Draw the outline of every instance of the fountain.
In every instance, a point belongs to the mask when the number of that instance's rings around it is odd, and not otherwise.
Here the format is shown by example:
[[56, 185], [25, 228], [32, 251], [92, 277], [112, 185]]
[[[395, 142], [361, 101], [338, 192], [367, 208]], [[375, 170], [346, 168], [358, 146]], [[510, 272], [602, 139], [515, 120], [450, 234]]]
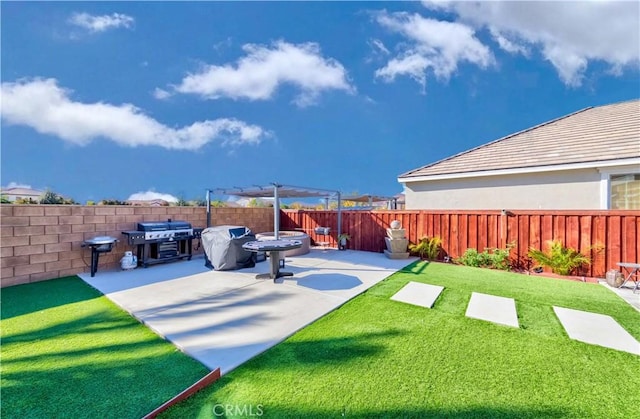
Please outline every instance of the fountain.
[[402, 228], [401, 223], [397, 220], [395, 220], [390, 223], [390, 228], [386, 228], [387, 237], [385, 237], [385, 241], [387, 249], [383, 251], [387, 257], [391, 259], [405, 259], [409, 257], [409, 252], [407, 252], [408, 240], [405, 236], [405, 229]]

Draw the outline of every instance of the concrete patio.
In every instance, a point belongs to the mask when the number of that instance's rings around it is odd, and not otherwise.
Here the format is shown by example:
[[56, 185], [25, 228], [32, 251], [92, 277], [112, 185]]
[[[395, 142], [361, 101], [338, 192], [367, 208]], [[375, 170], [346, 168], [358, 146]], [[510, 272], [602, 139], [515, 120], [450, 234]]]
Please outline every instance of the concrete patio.
[[328, 249], [313, 249], [309, 254], [287, 258], [285, 270], [293, 272], [295, 276], [279, 279], [277, 284], [270, 280], [255, 280], [255, 274], [269, 271], [268, 261], [259, 263], [253, 268], [234, 271], [211, 271], [205, 267], [203, 257], [196, 257], [192, 260], [158, 265], [127, 271], [98, 271], [93, 279], [88, 273], [80, 275], [83, 280], [103, 293], [111, 300], [182, 350], [212, 370], [219, 367], [224, 374], [283, 340], [305, 326], [333, 310], [415, 260], [416, 259], [392, 260], [379, 253]]

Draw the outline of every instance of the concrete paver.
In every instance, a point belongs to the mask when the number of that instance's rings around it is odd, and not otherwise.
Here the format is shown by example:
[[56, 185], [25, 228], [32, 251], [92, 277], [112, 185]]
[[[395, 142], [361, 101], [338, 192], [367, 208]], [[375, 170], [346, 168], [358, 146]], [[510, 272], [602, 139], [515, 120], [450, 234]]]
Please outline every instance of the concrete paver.
[[519, 324], [515, 305], [515, 301], [511, 298], [496, 296], [474, 292], [473, 291], [465, 315], [468, 317], [487, 321], [499, 324], [518, 328]]
[[428, 308], [432, 308], [440, 294], [444, 289], [445, 287], [428, 284], [415, 282], [411, 281], [404, 286], [404, 287], [391, 297], [392, 300]]
[[606, 315], [553, 306], [553, 310], [570, 338], [582, 342], [627, 352], [640, 356], [640, 343], [632, 336], [614, 319], [610, 316]]

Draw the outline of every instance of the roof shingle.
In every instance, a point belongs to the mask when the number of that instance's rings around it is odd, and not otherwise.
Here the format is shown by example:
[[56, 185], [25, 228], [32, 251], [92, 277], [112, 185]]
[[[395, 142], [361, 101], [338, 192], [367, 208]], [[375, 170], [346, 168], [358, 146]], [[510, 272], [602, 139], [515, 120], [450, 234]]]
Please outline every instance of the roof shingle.
[[400, 175], [401, 178], [520, 168], [579, 163], [597, 162], [640, 157], [640, 99], [596, 107], [590, 107], [502, 138]]

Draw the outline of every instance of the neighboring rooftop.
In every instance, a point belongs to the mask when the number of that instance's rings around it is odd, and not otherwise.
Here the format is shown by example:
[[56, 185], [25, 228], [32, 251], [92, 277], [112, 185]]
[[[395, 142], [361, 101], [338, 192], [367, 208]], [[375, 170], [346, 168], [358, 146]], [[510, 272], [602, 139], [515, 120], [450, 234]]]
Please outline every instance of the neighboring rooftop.
[[155, 207], [164, 206], [168, 206], [171, 204], [167, 201], [162, 199], [151, 199], [147, 200], [128, 200], [125, 202], [129, 205], [136, 206], [151, 206]]
[[582, 163], [610, 161], [640, 157], [640, 99], [596, 107], [590, 107], [502, 138], [400, 175], [401, 178], [495, 170]]
[[37, 200], [43, 195], [44, 191], [23, 187], [13, 187], [9, 188], [2, 188], [0, 192], [5, 197], [10, 201], [14, 201], [21, 198], [29, 198]]

